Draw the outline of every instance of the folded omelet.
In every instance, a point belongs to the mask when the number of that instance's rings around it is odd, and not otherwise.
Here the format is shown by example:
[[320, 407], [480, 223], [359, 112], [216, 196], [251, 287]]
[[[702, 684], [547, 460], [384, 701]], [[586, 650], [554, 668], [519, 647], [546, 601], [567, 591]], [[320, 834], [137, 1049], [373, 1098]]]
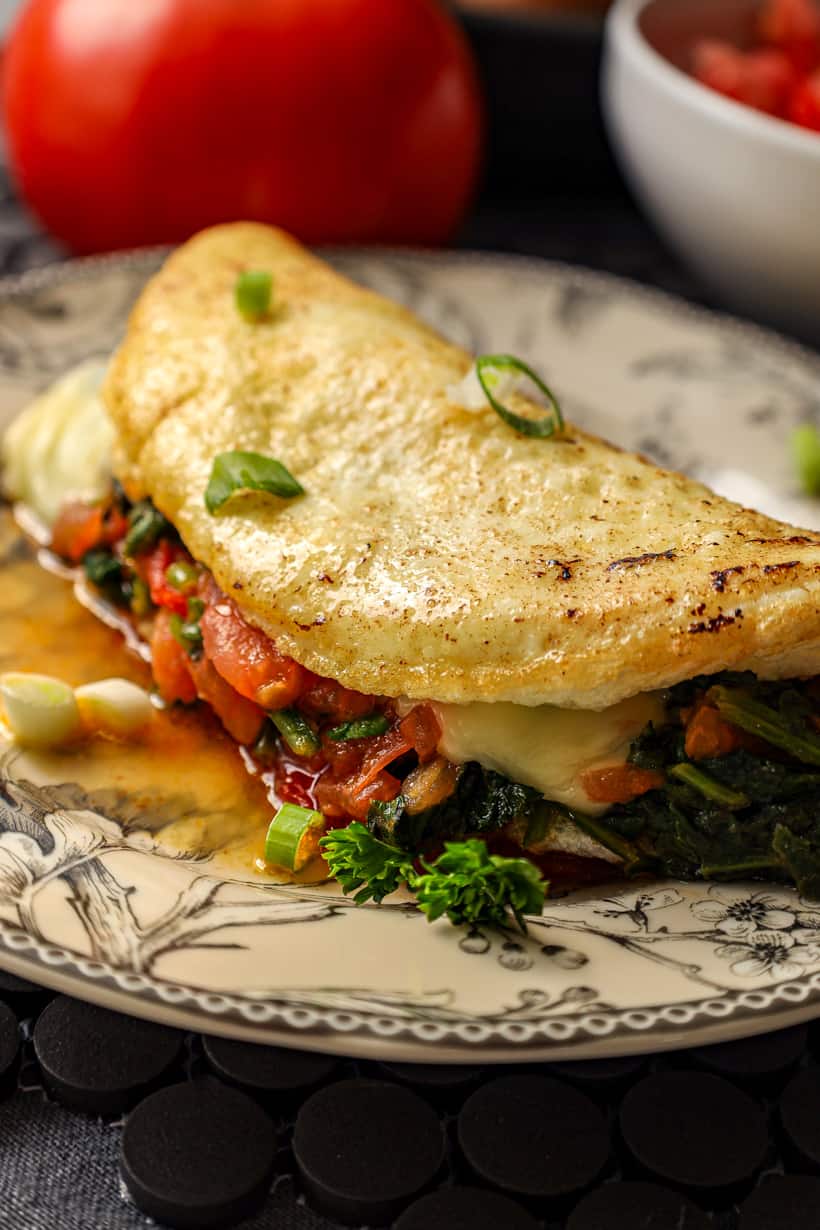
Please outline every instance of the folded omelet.
[[[698, 483], [570, 427], [560, 436], [543, 440], [517, 435], [489, 407], [471, 411], [452, 398], [473, 358], [435, 334], [407, 311], [346, 280], [281, 232], [253, 224], [213, 228], [173, 254], [140, 298], [103, 392], [119, 438], [118, 470], [134, 494], [149, 495], [251, 620], [299, 662], [358, 691], [455, 703], [496, 701], [593, 709], [706, 672], [748, 669], [767, 679], [820, 671], [820, 535], [801, 532], [720, 498]], [[307, 494], [291, 504], [248, 493], [222, 516], [209, 516], [202, 500], [215, 455], [233, 448], [278, 457], [303, 485]], [[235, 310], [232, 287], [243, 268], [273, 272], [276, 306], [268, 320], [248, 324]]]
[[[724, 500], [700, 484], [566, 424], [550, 395], [545, 406], [496, 380], [504, 366], [534, 376], [518, 360], [477, 361], [396, 305], [346, 280], [281, 232], [251, 223], [204, 231], [173, 254], [141, 294], [100, 394], [113, 438], [109, 495], [67, 503], [53, 527], [52, 548], [75, 563], [151, 645], [156, 683], [166, 702], [207, 702], [254, 761], [272, 764], [278, 797], [296, 803], [298, 840], [314, 849], [321, 826], [362, 822], [389, 847], [419, 853], [455, 837], [479, 835], [501, 850], [520, 849], [553, 873], [557, 851], [604, 865], [690, 876], [787, 878], [820, 896], [820, 538]], [[75, 455], [52, 437], [89, 417], [54, 412], [47, 398], [6, 437], [6, 483], [21, 500], [46, 489], [24, 443], [36, 434], [39, 457]], [[244, 455], [245, 478], [216, 501], [213, 486], [220, 463]], [[269, 289], [260, 309], [248, 313], [236, 296], [249, 278]], [[102, 463], [97, 449], [92, 471], [78, 487], [98, 492]], [[248, 467], [280, 475], [273, 487], [247, 480]], [[297, 839], [274, 834], [274, 862]]]

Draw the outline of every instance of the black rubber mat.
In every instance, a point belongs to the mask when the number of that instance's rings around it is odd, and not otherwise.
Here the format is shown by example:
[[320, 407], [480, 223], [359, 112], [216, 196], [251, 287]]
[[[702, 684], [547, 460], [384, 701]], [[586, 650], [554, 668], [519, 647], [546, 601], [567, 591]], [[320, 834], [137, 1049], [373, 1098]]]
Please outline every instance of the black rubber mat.
[[[22, 1230], [67, 1224], [46, 1211], [63, 1197], [69, 1206], [82, 1186], [92, 1225], [131, 1230], [152, 1225], [191, 1228], [243, 1226], [244, 1230], [328, 1230], [340, 1226], [393, 1226], [397, 1230], [784, 1230], [816, 1230], [820, 1223], [820, 1034], [815, 1026], [661, 1056], [496, 1068], [370, 1063], [178, 1033], [0, 977], [0, 1176], [4, 1228]], [[57, 1165], [47, 1143], [55, 1119], [72, 1122], [71, 1145]], [[31, 1160], [24, 1188], [4, 1183], [4, 1166], [19, 1170], [21, 1156]]]

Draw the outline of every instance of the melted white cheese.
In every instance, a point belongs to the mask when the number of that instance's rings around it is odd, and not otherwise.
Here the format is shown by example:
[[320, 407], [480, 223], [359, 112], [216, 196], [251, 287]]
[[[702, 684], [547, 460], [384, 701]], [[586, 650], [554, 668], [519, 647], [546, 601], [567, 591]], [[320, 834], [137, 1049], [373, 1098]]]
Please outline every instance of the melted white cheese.
[[643, 693], [602, 711], [562, 709], [551, 706], [530, 707], [508, 703], [454, 705], [433, 704], [443, 730], [439, 746], [441, 753], [456, 764], [473, 760], [508, 777], [540, 790], [547, 798], [591, 815], [602, 814], [608, 807], [591, 803], [579, 781], [588, 769], [625, 763], [631, 742], [650, 721], [662, 722], [665, 708], [659, 693]]

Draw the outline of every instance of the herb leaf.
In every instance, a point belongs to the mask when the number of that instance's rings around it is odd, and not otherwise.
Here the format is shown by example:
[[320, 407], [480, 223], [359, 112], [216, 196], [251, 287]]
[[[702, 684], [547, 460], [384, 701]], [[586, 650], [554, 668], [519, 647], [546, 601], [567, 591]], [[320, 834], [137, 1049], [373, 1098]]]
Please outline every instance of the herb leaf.
[[271, 494], [283, 499], [290, 499], [305, 493], [304, 489], [280, 461], [256, 453], [243, 451], [231, 451], [218, 454], [214, 460], [204, 499], [207, 510], [213, 515], [236, 493], [246, 491], [256, 491]]
[[123, 543], [123, 551], [126, 556], [132, 557], [148, 549], [161, 537], [176, 537], [176, 532], [170, 522], [158, 511], [150, 500], [142, 500], [133, 505], [128, 514], [128, 530]]
[[[551, 390], [527, 364], [514, 356], [503, 354], [479, 356], [476, 361], [476, 373], [481, 387], [491, 406], [503, 421], [521, 434], [537, 438], [548, 438], [563, 430], [564, 420], [560, 405]], [[503, 404], [496, 395], [498, 378], [505, 372], [515, 372], [527, 378], [534, 384], [547, 400], [547, 413], [538, 420], [516, 414]]]
[[95, 586], [108, 601], [116, 605], [125, 606], [129, 604], [131, 593], [131, 585], [123, 570], [120, 560], [109, 550], [102, 548], [94, 548], [85, 553], [82, 561], [85, 574], [88, 581]]
[[354, 822], [345, 828], [332, 830], [318, 842], [331, 872], [347, 893], [355, 892], [354, 902], [361, 904], [371, 899], [379, 903], [404, 882], [410, 882], [415, 875], [411, 858], [408, 854], [377, 840], [360, 822]]
[[248, 270], [240, 274], [235, 285], [235, 303], [240, 315], [250, 322], [257, 322], [269, 313], [273, 289], [273, 278], [271, 272], [260, 270]]
[[526, 932], [525, 913], [541, 914], [548, 885], [542, 878], [539, 869], [527, 859], [491, 855], [484, 840], [472, 839], [461, 843], [446, 843], [444, 852], [431, 864], [423, 863], [424, 873], [416, 877], [411, 886], [417, 895], [419, 906], [431, 922], [445, 914], [453, 924], [476, 924], [505, 925], [508, 910], [513, 914], [521, 930]]
[[543, 880], [537, 867], [528, 860], [491, 855], [485, 843], [478, 839], [446, 844], [444, 852], [432, 863], [422, 863], [423, 872], [416, 872], [411, 855], [378, 839], [357, 821], [347, 827], [325, 834], [319, 843], [330, 870], [347, 892], [356, 892], [354, 900], [359, 904], [372, 899], [379, 902], [403, 883], [417, 895], [419, 906], [431, 922], [445, 915], [455, 924], [506, 925], [510, 911], [523, 931], [527, 930], [523, 914], [541, 912], [548, 885]]

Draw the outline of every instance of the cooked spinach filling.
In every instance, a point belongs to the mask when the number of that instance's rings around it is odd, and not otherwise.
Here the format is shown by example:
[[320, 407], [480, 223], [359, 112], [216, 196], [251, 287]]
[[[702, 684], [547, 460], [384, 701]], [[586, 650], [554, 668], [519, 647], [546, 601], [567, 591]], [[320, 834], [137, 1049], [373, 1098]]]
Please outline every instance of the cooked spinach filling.
[[[760, 682], [751, 674], [727, 673], [694, 679], [669, 690], [666, 698], [668, 722], [659, 728], [650, 724], [632, 744], [629, 760], [635, 766], [662, 771], [665, 784], [627, 803], [613, 805], [602, 817], [591, 818], [542, 799], [538, 792], [473, 763], [462, 768], [455, 792], [436, 807], [411, 815], [403, 795], [388, 803], [371, 804], [367, 825], [375, 837], [403, 850], [417, 852], [442, 841], [497, 832], [515, 822], [515, 830], [525, 849], [538, 841], [555, 815], [562, 815], [621, 858], [626, 875], [645, 872], [685, 879], [758, 879], [792, 881], [804, 895], [820, 899], [820, 735], [816, 726], [819, 708], [816, 682]], [[722, 754], [694, 759], [686, 751], [687, 721], [694, 706], [705, 702], [729, 722], [743, 744]]]
[[513, 820], [533, 817], [543, 805], [543, 799], [537, 790], [511, 781], [502, 775], [484, 768], [476, 762], [469, 762], [461, 770], [454, 792], [436, 806], [414, 813], [408, 810], [407, 799], [402, 795], [389, 802], [374, 802], [368, 811], [367, 826], [378, 839], [407, 851], [422, 851], [432, 844], [447, 840], [458, 840], [468, 834], [486, 836], [503, 828]]
[[[626, 804], [616, 805], [597, 822], [606, 845], [608, 835], [630, 844], [639, 863], [649, 862], [656, 873], [687, 879], [700, 878], [723, 880], [754, 878], [793, 881], [803, 894], [820, 898], [820, 739], [812, 721], [818, 710], [813, 683], [758, 681], [752, 674], [728, 674], [695, 679], [670, 690], [667, 700], [669, 724], [657, 729], [650, 725], [631, 746], [630, 761], [641, 767], [663, 770], [667, 776], [664, 786]], [[693, 761], [686, 755], [684, 714], [703, 694], [748, 737], [748, 744], [723, 754]]]

